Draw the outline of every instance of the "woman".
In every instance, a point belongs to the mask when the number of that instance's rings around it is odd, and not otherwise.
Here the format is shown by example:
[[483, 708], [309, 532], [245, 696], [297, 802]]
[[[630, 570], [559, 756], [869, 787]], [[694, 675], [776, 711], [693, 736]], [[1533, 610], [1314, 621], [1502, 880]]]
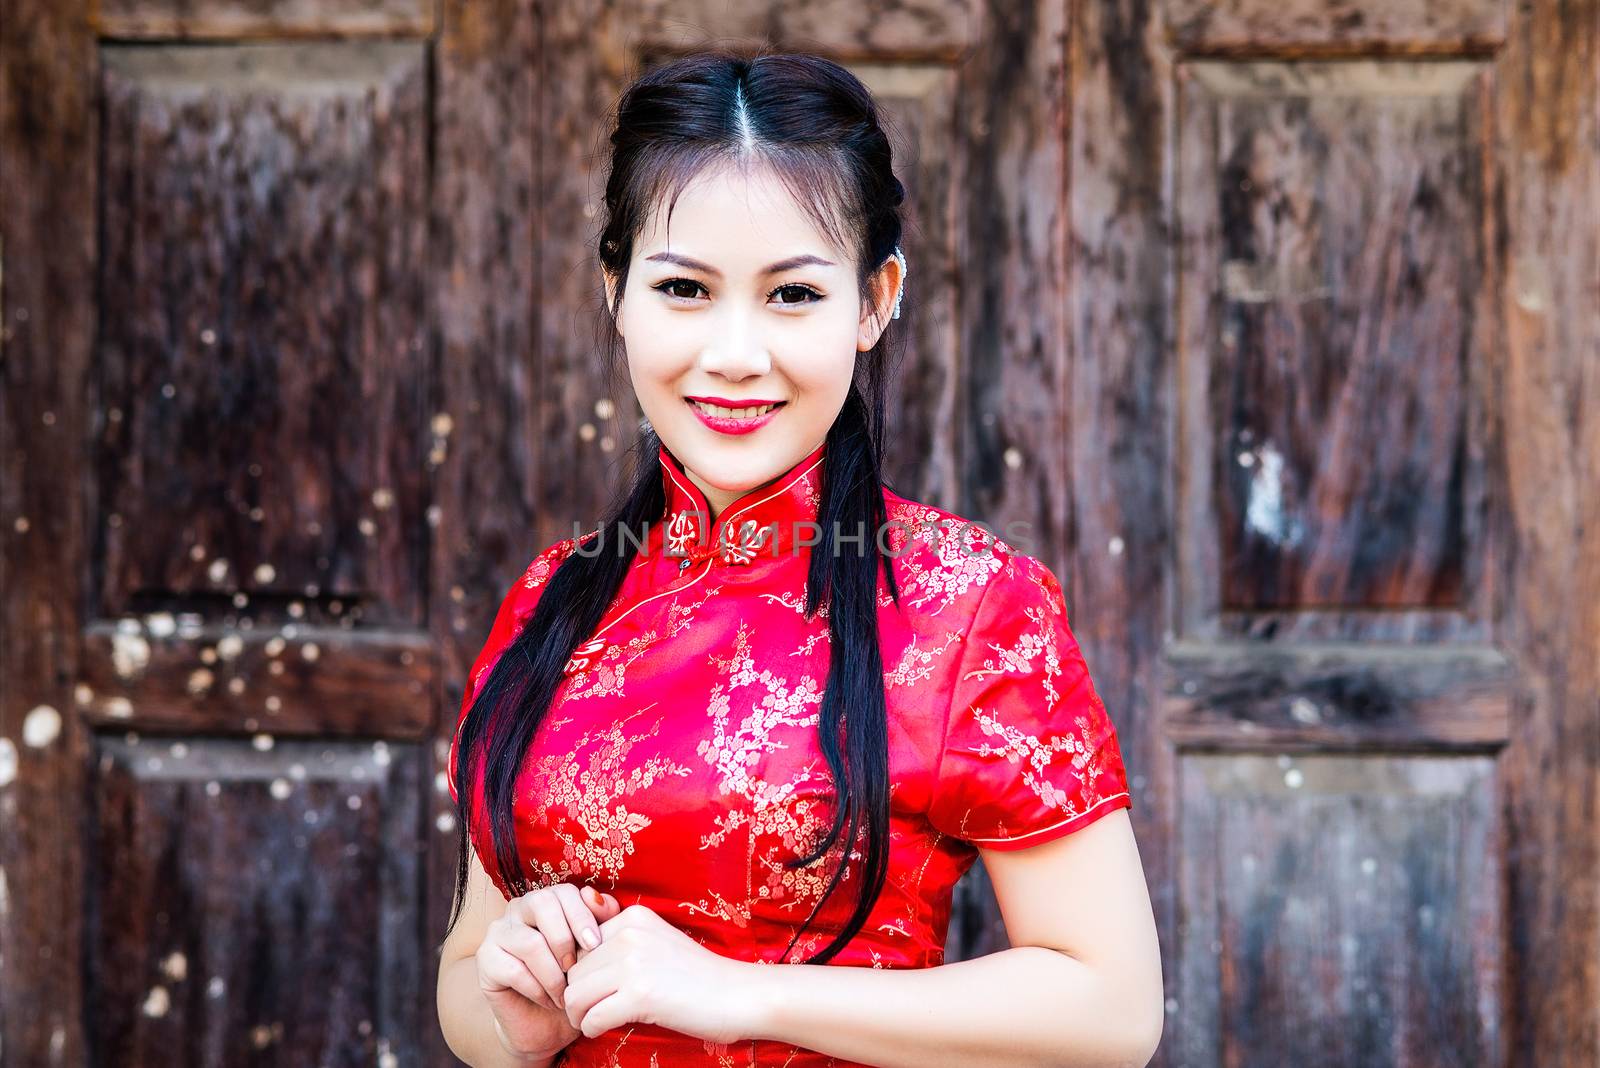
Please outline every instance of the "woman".
[[[463, 828], [455, 902], [439, 974], [438, 1012], [450, 1048], [473, 1065], [1145, 1064], [1163, 1023], [1159, 955], [1117, 738], [1069, 627], [1061, 589], [1047, 566], [946, 511], [896, 495], [880, 478], [886, 351], [907, 268], [900, 252], [902, 191], [871, 95], [846, 69], [816, 56], [708, 53], [661, 67], [631, 86], [618, 105], [599, 259], [606, 300], [645, 419], [634, 485], [595, 530], [544, 548], [509, 591], [474, 667], [450, 756], [449, 784]], [[980, 854], [995, 887], [1012, 948], [974, 960], [942, 963], [952, 886]]]

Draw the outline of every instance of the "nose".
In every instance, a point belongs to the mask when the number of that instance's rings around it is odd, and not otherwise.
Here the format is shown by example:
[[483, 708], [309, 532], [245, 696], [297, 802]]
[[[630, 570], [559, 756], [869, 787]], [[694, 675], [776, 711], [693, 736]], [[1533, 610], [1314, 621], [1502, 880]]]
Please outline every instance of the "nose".
[[750, 315], [742, 310], [731, 310], [700, 352], [699, 370], [735, 381], [767, 374], [771, 369], [770, 353]]

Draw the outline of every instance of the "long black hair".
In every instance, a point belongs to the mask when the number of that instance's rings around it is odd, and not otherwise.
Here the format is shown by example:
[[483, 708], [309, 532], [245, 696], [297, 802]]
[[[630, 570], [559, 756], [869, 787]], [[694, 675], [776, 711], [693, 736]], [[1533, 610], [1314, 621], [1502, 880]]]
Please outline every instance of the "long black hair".
[[[873, 278], [901, 241], [904, 188], [893, 172], [891, 147], [878, 108], [866, 87], [843, 66], [817, 55], [760, 51], [745, 53], [720, 50], [696, 53], [647, 72], [626, 89], [617, 104], [598, 257], [616, 282], [611, 321], [620, 307], [636, 237], [658, 203], [670, 213], [684, 187], [709, 165], [768, 165], [837, 247], [854, 251], [862, 302], [871, 299]], [[811, 853], [785, 861], [790, 868], [812, 864], [845, 836], [841, 862], [790, 948], [839, 886], [852, 859], [864, 857], [856, 906], [831, 943], [804, 963], [827, 963], [861, 930], [886, 881], [888, 862], [889, 807], [886, 703], [877, 616], [877, 577], [881, 566], [892, 600], [900, 604], [893, 570], [880, 550], [877, 534], [885, 528], [882, 430], [892, 331], [884, 330], [871, 350], [859, 353], [846, 401], [826, 438], [818, 522], [825, 533], [810, 555], [805, 616], [812, 619], [825, 602], [831, 642], [829, 673], [818, 719], [819, 742], [839, 797], [831, 827]], [[632, 486], [551, 575], [533, 614], [494, 666], [459, 729], [456, 781], [460, 841], [451, 928], [464, 901], [474, 780], [481, 764], [495, 862], [500, 880], [514, 895], [532, 890], [522, 872], [513, 822], [513, 784], [575, 648], [590, 637], [616, 594], [638, 550], [637, 531], [662, 519], [666, 504], [653, 429], [643, 422], [633, 448]], [[613, 328], [604, 352], [614, 374], [618, 336]]]

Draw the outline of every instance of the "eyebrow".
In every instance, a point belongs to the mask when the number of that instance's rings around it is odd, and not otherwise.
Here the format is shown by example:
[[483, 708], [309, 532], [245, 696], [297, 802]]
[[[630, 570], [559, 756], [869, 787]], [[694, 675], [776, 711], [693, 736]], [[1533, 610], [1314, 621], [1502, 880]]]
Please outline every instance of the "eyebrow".
[[[646, 261], [656, 261], [674, 264], [718, 278], [722, 277], [721, 272], [715, 268], [692, 258], [664, 251], [647, 257]], [[834, 266], [834, 262], [809, 254], [803, 254], [771, 264], [763, 270], [762, 274], [775, 274], [807, 265]]]

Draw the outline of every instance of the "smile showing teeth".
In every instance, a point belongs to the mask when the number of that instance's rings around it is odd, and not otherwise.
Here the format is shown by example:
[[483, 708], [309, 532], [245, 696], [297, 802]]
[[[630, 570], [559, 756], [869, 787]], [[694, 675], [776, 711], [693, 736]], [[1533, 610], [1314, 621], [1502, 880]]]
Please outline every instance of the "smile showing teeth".
[[754, 419], [771, 411], [780, 405], [773, 404], [751, 407], [730, 408], [713, 405], [698, 401], [691, 401], [699, 410], [709, 415], [723, 418], [744, 419]]

